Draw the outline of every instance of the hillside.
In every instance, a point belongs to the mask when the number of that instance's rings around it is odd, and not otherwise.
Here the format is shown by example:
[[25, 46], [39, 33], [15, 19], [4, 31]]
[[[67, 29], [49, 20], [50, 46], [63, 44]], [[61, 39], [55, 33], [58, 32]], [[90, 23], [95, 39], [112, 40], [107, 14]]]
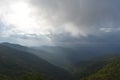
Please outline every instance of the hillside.
[[95, 73], [91, 74], [87, 77], [80, 80], [120, 80], [120, 57], [113, 57], [115, 58], [110, 58], [107, 64], [105, 65], [100, 69], [97, 69], [99, 70]]
[[[4, 78], [6, 77], [15, 78], [17, 77], [18, 78], [24, 77], [26, 75], [31, 75], [28, 77], [34, 76], [34, 80], [36, 79], [37, 80], [35, 77], [37, 75], [44, 75], [49, 78], [53, 78], [57, 80], [61, 80], [61, 79], [63, 80], [67, 78], [69, 74], [67, 74], [69, 73], [61, 68], [59, 68], [38, 57], [30, 53], [26, 52], [11, 48], [6, 46], [0, 45], [0, 76]], [[32, 78], [30, 79], [32, 80]], [[26, 78], [25, 80], [27, 80]]]

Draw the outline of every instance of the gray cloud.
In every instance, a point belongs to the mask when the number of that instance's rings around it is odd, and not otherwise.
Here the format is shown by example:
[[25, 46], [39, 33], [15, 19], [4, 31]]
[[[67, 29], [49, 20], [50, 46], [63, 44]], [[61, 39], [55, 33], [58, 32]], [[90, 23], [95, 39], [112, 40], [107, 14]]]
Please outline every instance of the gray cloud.
[[[55, 28], [59, 26], [64, 26], [64, 29], [67, 25], [67, 29], [70, 33], [70, 31], [74, 33], [76, 32], [80, 33], [81, 31], [83, 35], [86, 34], [92, 33], [95, 30], [100, 28], [101, 27], [119, 27], [120, 15], [120, 10], [119, 12], [120, 5], [119, 7], [120, 1], [118, 0], [73, 0], [49, 0], [35, 0], [31, 2], [33, 3], [31, 4], [35, 3], [33, 4], [38, 8], [38, 17], [40, 13], [41, 15], [41, 11], [39, 12], [41, 9], [44, 11], [47, 18], [49, 20], [52, 22]], [[73, 26], [76, 31], [69, 30], [71, 29], [69, 28], [73, 28]], [[79, 30], [79, 31], [76, 30], [80, 29]]]
[[[41, 44], [43, 43], [56, 45], [54, 44], [65, 44], [65, 43], [69, 44], [73, 43], [77, 44], [81, 43], [98, 42], [103, 42], [107, 43], [107, 41], [109, 42], [119, 41], [119, 38], [116, 37], [110, 41], [111, 36], [118, 36], [119, 32], [120, 20], [120, 1], [118, 0], [22, 0], [22, 2], [27, 3], [27, 7], [26, 4], [24, 6], [28, 9], [30, 8], [30, 12], [28, 11], [29, 15], [30, 17], [23, 16], [17, 13], [13, 14], [11, 13], [11, 9], [9, 9], [9, 6], [16, 2], [21, 0], [10, 0], [12, 1], [4, 0], [0, 0], [2, 7], [6, 7], [4, 11], [1, 7], [0, 10], [3, 10], [3, 12], [0, 12], [0, 17], [2, 21], [0, 29], [1, 34], [3, 34], [10, 38], [16, 39], [16, 42], [24, 43], [29, 42], [36, 45], [37, 44]], [[14, 14], [16, 18], [11, 17], [13, 16]], [[25, 12], [20, 13], [24, 15]], [[110, 35], [105, 35], [105, 34], [109, 34]], [[23, 4], [21, 5], [20, 3], [21, 7]]]

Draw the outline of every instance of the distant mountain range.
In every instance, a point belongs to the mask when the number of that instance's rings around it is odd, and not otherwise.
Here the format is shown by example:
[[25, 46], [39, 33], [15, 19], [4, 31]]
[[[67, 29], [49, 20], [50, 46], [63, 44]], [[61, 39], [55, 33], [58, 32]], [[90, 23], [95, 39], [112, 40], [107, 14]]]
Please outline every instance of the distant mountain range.
[[[120, 80], [119, 73], [120, 65], [120, 53], [119, 46], [88, 46], [78, 47], [80, 46], [75, 47], [71, 47], [67, 48], [63, 47], [52, 47], [48, 46], [40, 47], [27, 47], [16, 44], [6, 43], [1, 43], [0, 46], [0, 79], [3, 80], [12, 80]], [[18, 78], [20, 79], [15, 79]]]
[[53, 47], [49, 46], [37, 47], [27, 47], [16, 44], [6, 43], [2, 43], [2, 45], [10, 47], [15, 49], [24, 51], [32, 53], [49, 62], [57, 66], [59, 66], [64, 67], [73, 65], [81, 61], [82, 59], [82, 61], [85, 60], [92, 60], [90, 59], [106, 55], [115, 54], [119, 54], [120, 52], [119, 48], [120, 48], [119, 46], [102, 45], [98, 46], [89, 45], [85, 46], [76, 46], [67, 48], [63, 47], [56, 47], [58, 46]]

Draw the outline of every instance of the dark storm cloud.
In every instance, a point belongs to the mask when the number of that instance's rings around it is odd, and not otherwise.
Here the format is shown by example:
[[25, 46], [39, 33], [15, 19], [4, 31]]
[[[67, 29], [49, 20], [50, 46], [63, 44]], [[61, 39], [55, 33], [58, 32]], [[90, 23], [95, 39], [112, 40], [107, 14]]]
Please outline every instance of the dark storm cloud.
[[[59, 29], [64, 32], [61, 33], [56, 35], [57, 34], [52, 35], [52, 38], [54, 42], [62, 44], [68, 43], [69, 44], [74, 43], [78, 44], [85, 43], [92, 43], [103, 44], [108, 43], [106, 44], [113, 43], [119, 43], [120, 40], [119, 35], [119, 30], [118, 30], [120, 26], [120, 1], [118, 0], [36, 0], [32, 1], [32, 3], [38, 10], [38, 17], [41, 12], [40, 10], [42, 9], [46, 16], [46, 18], [52, 22], [54, 26], [54, 28], [62, 27], [63, 30]], [[76, 34], [78, 35], [77, 39], [76, 37], [72, 37], [70, 33]], [[85, 37], [83, 36], [79, 36], [78, 34], [86, 35]], [[59, 30], [56, 30], [56, 34]], [[65, 28], [66, 30], [66, 31], [64, 30]], [[80, 33], [81, 32], [83, 33]]]
[[[89, 33], [87, 32], [93, 33], [91, 32], [102, 27], [119, 27], [120, 19], [120, 1], [118, 0], [34, 0], [33, 3], [37, 6], [38, 10], [41, 9], [46, 12], [46, 16], [55, 26], [53, 27], [57, 27], [57, 25], [63, 25], [68, 24], [70, 23], [75, 25], [72, 27], [78, 27], [76, 28], [80, 30], [78, 31], [84, 31], [84, 33]], [[69, 28], [71, 28], [70, 26]], [[72, 33], [72, 30], [71, 31]]]

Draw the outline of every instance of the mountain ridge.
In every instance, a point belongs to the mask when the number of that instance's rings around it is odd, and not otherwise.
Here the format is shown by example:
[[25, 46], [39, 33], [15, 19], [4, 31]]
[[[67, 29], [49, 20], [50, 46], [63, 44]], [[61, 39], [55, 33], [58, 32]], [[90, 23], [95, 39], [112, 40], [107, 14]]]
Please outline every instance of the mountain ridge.
[[[6, 62], [6, 59], [8, 63], [9, 61], [11, 65], [13, 63], [15, 65], [17, 65], [16, 62], [22, 66], [22, 68], [24, 64], [28, 69], [28, 70], [32, 70], [34, 72], [40, 72], [46, 75], [56, 77], [58, 80], [58, 76], [60, 79], [63, 79], [69, 75], [69, 73], [63, 69], [53, 65], [54, 64], [51, 64], [48, 62], [42, 59], [41, 59], [35, 55], [34, 54], [22, 51], [12, 48], [1, 45], [0, 46], [0, 57], [1, 55], [0, 59], [3, 59], [0, 61], [4, 61], [0, 63], [2, 63]], [[13, 67], [9, 67], [7, 68], [11, 68]], [[18, 68], [17, 66], [16, 68]], [[8, 64], [9, 66], [9, 63]], [[4, 67], [3, 68], [4, 70]]]

